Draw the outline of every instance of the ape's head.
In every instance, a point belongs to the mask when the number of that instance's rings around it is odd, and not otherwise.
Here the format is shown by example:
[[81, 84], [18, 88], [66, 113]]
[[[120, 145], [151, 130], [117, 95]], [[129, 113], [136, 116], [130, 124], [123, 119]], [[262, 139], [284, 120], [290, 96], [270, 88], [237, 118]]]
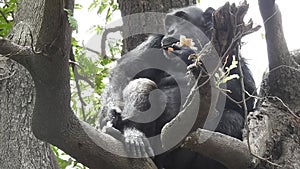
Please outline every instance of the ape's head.
[[199, 8], [195, 6], [189, 6], [191, 7], [187, 7], [175, 10], [172, 12], [167, 14], [165, 20], [165, 27], [166, 35], [162, 40], [162, 47], [165, 48], [172, 46], [175, 43], [179, 41], [181, 35], [183, 35], [187, 37], [188, 38], [192, 38], [194, 42], [198, 43], [202, 45], [206, 43], [210, 38], [210, 30], [212, 26], [212, 15], [215, 10], [211, 7], [209, 8], [204, 12]]

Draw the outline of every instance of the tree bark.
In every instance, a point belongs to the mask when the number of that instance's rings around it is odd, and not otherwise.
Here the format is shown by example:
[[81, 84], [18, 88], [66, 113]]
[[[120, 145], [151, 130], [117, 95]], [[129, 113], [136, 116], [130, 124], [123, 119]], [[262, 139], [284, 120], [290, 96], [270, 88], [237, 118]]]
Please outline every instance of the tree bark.
[[[267, 148], [265, 155], [266, 158], [286, 169], [300, 168], [299, 157], [300, 159], [300, 149], [299, 145], [300, 135], [300, 109], [299, 105], [300, 99], [300, 91], [299, 87], [300, 83], [300, 78], [299, 65], [297, 62], [297, 57], [293, 56], [288, 50], [286, 42], [284, 37], [280, 10], [274, 0], [259, 0], [260, 11], [264, 22], [268, 52], [269, 66], [269, 72], [265, 73], [265, 78], [262, 85], [261, 96], [262, 100], [259, 105], [260, 114], [269, 116], [270, 130], [270, 139], [266, 142]], [[261, 164], [257, 168], [273, 168], [275, 166], [263, 160]]]
[[22, 66], [11, 60], [6, 61], [2, 60], [0, 63], [1, 67], [4, 66], [4, 71], [0, 75], [2, 80], [0, 80], [0, 168], [18, 168], [22, 169], [33, 168], [57, 169], [58, 167], [56, 163], [55, 157], [48, 143], [38, 140], [33, 134], [31, 128], [31, 122], [34, 104], [34, 87], [33, 82], [27, 70]]
[[[0, 168], [38, 168], [57, 169], [58, 167], [55, 157], [48, 143], [37, 139], [33, 134], [31, 127], [34, 104], [35, 99], [34, 86], [32, 79], [27, 70], [19, 64], [11, 60], [0, 58], [0, 128]], [[37, 0], [33, 6], [32, 1], [26, 1], [24, 0], [18, 4], [19, 6], [15, 16], [14, 26], [9, 35], [12, 41], [24, 45], [30, 45], [30, 33], [29, 29], [37, 27], [39, 26], [34, 25], [42, 21], [42, 16], [36, 16], [35, 13], [27, 9], [37, 10], [37, 8], [44, 7]], [[33, 33], [37, 32], [37, 29], [32, 29]], [[37, 37], [33, 35], [33, 39]]]

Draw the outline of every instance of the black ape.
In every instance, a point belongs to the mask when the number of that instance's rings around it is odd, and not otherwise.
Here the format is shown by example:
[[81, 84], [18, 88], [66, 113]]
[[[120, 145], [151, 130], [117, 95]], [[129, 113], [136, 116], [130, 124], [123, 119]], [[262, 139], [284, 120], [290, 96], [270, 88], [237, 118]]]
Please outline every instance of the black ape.
[[[210, 30], [212, 26], [212, 14], [215, 9], [209, 8], [204, 12], [198, 8], [193, 6], [176, 10], [168, 14], [165, 19], [165, 25], [166, 35], [152, 35], [143, 43], [120, 59], [116, 67], [110, 73], [110, 83], [106, 88], [102, 96], [100, 115], [100, 128], [108, 133], [114, 134], [115, 130], [121, 131], [127, 148], [130, 152], [132, 156], [141, 157], [147, 155], [151, 156], [159, 150], [151, 149], [157, 146], [146, 138], [158, 135], [164, 125], [175, 117], [181, 109], [187, 95], [190, 89], [188, 85], [189, 80], [186, 76], [186, 67], [193, 62], [187, 59], [189, 55], [195, 53], [193, 49], [176, 45], [180, 35], [184, 35], [193, 39], [197, 47], [202, 46], [209, 41], [205, 36], [210, 37]], [[159, 168], [172, 169], [192, 169], [197, 168], [210, 169], [222, 169], [226, 167], [217, 162], [185, 149], [177, 148], [177, 149], [159, 156], [155, 156], [154, 160]], [[236, 103], [227, 98], [222, 117], [216, 131], [241, 139], [244, 122], [244, 112], [241, 104]], [[229, 97], [237, 101], [242, 101], [241, 87], [239, 79], [233, 79], [227, 82], [227, 89], [230, 90]], [[255, 84], [249, 69], [243, 60], [238, 64], [241, 64], [244, 76], [245, 89], [250, 93], [255, 93]], [[254, 98], [249, 98], [246, 103], [249, 111], [253, 110], [254, 104]], [[234, 69], [229, 73], [234, 74], [240, 74], [239, 69]], [[231, 65], [233, 56], [230, 55], [226, 64]], [[166, 52], [167, 47], [172, 47], [172, 51]], [[184, 63], [184, 68], [182, 68], [182, 63]], [[180, 86], [186, 86], [181, 89]]]

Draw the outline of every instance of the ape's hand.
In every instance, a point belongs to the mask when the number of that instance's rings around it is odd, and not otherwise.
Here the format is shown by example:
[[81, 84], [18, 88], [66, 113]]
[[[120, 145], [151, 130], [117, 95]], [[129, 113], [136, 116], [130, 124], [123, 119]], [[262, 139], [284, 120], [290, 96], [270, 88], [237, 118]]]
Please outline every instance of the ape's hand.
[[197, 51], [192, 49], [192, 48], [186, 46], [182, 46], [177, 44], [175, 44], [171, 46], [173, 47], [169, 47], [168, 50], [168, 55], [174, 55], [181, 58], [187, 65], [187, 67], [188, 73], [192, 73], [193, 75], [197, 76], [199, 71], [199, 65], [198, 65], [200, 62], [198, 54], [196, 53]]
[[174, 45], [173, 44], [171, 48], [174, 50], [169, 51], [172, 53], [177, 56], [178, 56], [183, 59], [184, 58], [188, 59], [189, 56], [193, 54], [195, 54], [195, 50], [194, 50], [191, 48], [186, 46], [182, 46], [175, 44]]
[[113, 125], [109, 124], [111, 122], [108, 122], [106, 126], [103, 127], [102, 131], [105, 133], [110, 135], [116, 139], [122, 142], [124, 139], [124, 137], [122, 133], [120, 133], [122, 132], [112, 126]]
[[129, 157], [138, 158], [153, 157], [154, 155], [154, 153], [149, 141], [145, 135], [140, 131], [136, 129], [132, 128], [126, 128], [124, 131], [124, 141], [125, 147], [128, 153]]

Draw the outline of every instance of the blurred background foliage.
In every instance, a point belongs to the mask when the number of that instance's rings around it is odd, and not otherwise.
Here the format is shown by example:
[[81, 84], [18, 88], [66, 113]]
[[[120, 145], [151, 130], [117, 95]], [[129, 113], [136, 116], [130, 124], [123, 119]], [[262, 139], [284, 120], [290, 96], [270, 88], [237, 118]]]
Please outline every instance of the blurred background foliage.
[[16, 10], [17, 6], [17, 0], [0, 0], [0, 37], [5, 37], [9, 32], [10, 28], [11, 28], [14, 17], [14, 14]]

